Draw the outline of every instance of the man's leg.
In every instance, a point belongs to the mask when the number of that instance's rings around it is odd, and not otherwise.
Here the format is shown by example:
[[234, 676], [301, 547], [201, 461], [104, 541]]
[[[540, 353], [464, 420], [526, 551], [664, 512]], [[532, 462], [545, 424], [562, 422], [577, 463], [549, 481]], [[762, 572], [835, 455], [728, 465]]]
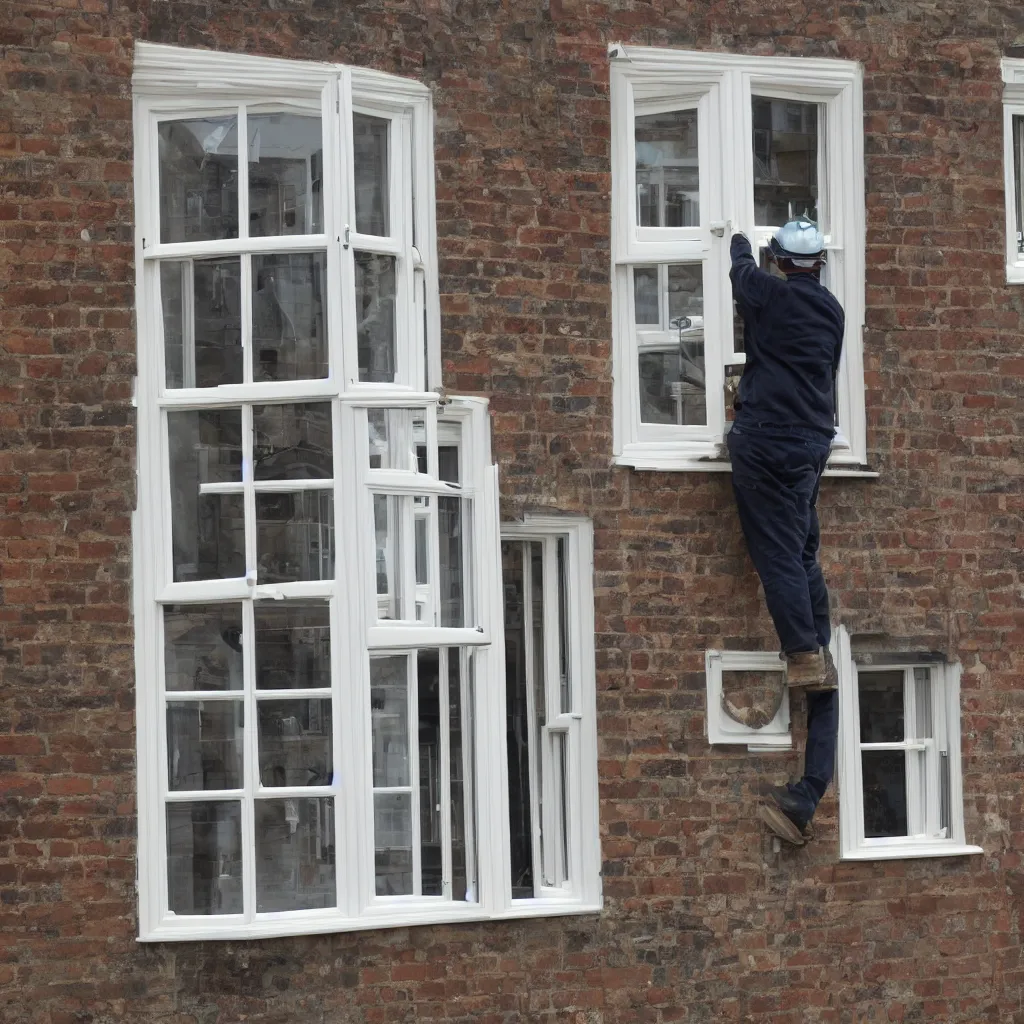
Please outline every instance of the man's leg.
[[820, 529], [816, 506], [821, 475], [815, 487], [810, 503], [808, 522], [808, 531], [802, 555], [802, 560], [807, 582], [816, 637], [818, 645], [823, 648], [828, 647], [831, 637], [829, 598], [828, 591], [818, 559], [820, 542]]
[[804, 775], [797, 783], [789, 784], [786, 788], [796, 798], [801, 826], [810, 820], [833, 778], [834, 773], [838, 730], [838, 692], [834, 691], [807, 691], [807, 735], [805, 757]]
[[805, 462], [801, 457], [807, 446], [799, 440], [789, 449], [784, 441], [764, 438], [757, 434], [733, 430], [727, 435], [732, 464], [732, 483], [740, 520], [750, 555], [762, 583], [766, 602], [784, 653], [791, 654], [816, 651], [820, 647], [804, 558], [809, 526], [810, 500], [816, 479], [816, 466], [809, 453]]
[[806, 829], [834, 774], [838, 727], [838, 692], [834, 691], [807, 691], [808, 720], [804, 775], [798, 782], [770, 788], [759, 815], [774, 834], [794, 845], [802, 845], [807, 838]]

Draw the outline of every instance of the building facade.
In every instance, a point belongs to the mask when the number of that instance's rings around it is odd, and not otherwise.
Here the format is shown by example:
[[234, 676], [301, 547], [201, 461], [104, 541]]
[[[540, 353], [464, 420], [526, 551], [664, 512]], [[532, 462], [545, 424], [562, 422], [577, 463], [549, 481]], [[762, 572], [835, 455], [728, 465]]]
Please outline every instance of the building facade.
[[[17, 1022], [345, 1021], [798, 1022], [1024, 1021], [1021, 570], [1024, 13], [998, 2], [630, 4], [600, 2], [184, 3], [73, 0], [57, 5], [8, 4], [0, 33], [1, 485], [0, 671], [2, 1019]], [[787, 217], [807, 213], [821, 223], [830, 249], [826, 281], [848, 312], [834, 452], [819, 504], [843, 700], [838, 775], [803, 849], [778, 848], [755, 818], [759, 788], [799, 773], [802, 698], [769, 709], [759, 730], [741, 727], [723, 709], [778, 676], [774, 637], [734, 513], [723, 441], [743, 353], [727, 280], [729, 233], [742, 229], [757, 246]]]

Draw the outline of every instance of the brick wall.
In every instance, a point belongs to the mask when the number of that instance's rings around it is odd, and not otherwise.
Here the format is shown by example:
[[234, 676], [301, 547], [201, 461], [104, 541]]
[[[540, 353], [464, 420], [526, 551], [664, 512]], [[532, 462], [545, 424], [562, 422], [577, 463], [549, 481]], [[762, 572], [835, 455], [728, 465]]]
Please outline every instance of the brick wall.
[[[1024, 42], [1024, 10], [995, 0], [906, 2], [485, 0], [170, 2], [158, 0], [0, 1], [0, 485], [7, 513], [0, 520], [0, 1020], [41, 1024], [444, 1021], [695, 1022], [1023, 1021], [1024, 836], [1021, 557], [1024, 291], [1004, 286], [1000, 56]], [[134, 733], [129, 521], [134, 483], [130, 72], [133, 39], [362, 64], [416, 77], [434, 87], [445, 374], [449, 390], [490, 396], [507, 518], [532, 508], [584, 512], [595, 520], [605, 914], [595, 917], [224, 944], [140, 946], [134, 941]], [[703, 738], [703, 649], [716, 644], [767, 646], [771, 635], [722, 475], [636, 473], [611, 467], [608, 40], [692, 48], [843, 57], [864, 63], [868, 236], [866, 367], [870, 460], [882, 474], [878, 482], [828, 481], [823, 492], [824, 563], [841, 617], [854, 632], [883, 630], [948, 650], [963, 661], [964, 786], [968, 837], [987, 851], [974, 859], [838, 864], [834, 798], [823, 804], [813, 845], [776, 855], [753, 818], [755, 784], [796, 771], [796, 757], [710, 752]]]

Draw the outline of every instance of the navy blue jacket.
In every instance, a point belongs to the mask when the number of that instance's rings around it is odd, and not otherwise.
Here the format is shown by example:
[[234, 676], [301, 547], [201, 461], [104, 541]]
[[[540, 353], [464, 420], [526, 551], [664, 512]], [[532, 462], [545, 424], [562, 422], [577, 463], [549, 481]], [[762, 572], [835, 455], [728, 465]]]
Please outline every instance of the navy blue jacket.
[[832, 437], [835, 431], [835, 381], [841, 356], [845, 317], [840, 303], [818, 280], [816, 274], [796, 273], [783, 280], [761, 270], [756, 264], [747, 238], [737, 233], [731, 239], [731, 279], [737, 307], [744, 320], [744, 346], [746, 361], [735, 406], [737, 424], [811, 428]]

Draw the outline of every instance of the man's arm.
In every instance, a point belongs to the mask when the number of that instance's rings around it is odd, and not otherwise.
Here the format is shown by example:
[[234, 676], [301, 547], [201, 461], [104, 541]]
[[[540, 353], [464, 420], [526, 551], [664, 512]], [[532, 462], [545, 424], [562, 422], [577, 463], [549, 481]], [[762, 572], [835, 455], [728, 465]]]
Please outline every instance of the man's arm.
[[832, 367], [834, 380], [838, 379], [839, 368], [844, 344], [845, 332], [845, 312], [839, 302], [833, 298], [838, 315], [839, 327], [839, 343], [835, 348]]
[[735, 233], [731, 240], [731, 263], [730, 278], [732, 282], [734, 296], [738, 303], [752, 310], [760, 310], [784, 287], [783, 283], [760, 269], [754, 259], [749, 241], [743, 233]]

